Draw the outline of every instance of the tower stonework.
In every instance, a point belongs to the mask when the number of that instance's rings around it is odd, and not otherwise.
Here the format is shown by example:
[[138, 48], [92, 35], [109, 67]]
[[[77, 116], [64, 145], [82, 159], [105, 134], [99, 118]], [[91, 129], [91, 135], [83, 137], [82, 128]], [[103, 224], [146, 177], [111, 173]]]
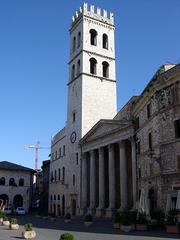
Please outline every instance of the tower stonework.
[[[76, 128], [78, 140], [84, 135], [101, 119], [112, 119], [115, 115], [117, 111], [116, 94], [115, 58], [114, 33], [114, 18], [112, 13], [107, 13], [107, 11], [97, 8], [97, 10], [91, 5], [88, 9], [88, 5], [85, 2], [82, 7], [72, 18], [72, 22], [70, 30], [70, 54], [69, 71], [68, 94], [68, 111], [67, 122], [68, 128], [71, 132]], [[78, 121], [72, 121], [74, 116]]]
[[[94, 6], [88, 6], [85, 2], [72, 18], [70, 30], [70, 55], [69, 66], [68, 95], [67, 120], [65, 128], [63, 129], [53, 137], [51, 145], [51, 158], [50, 171], [52, 182], [50, 179], [50, 197], [49, 212], [59, 215], [59, 208], [62, 215], [69, 212], [73, 215], [80, 215], [81, 201], [81, 162], [82, 158], [79, 143], [80, 139], [101, 119], [111, 119], [117, 114], [116, 89], [115, 62], [114, 29], [114, 19], [113, 14], [98, 8], [95, 12]], [[57, 201], [58, 195], [60, 200]]]

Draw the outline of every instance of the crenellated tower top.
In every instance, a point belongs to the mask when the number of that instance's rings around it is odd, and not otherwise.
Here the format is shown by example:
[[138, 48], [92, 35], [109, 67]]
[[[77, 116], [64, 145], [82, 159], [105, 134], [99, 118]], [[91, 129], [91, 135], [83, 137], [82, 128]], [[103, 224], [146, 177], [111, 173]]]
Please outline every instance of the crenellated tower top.
[[88, 5], [88, 3], [83, 3], [83, 4], [78, 11], [76, 11], [74, 16], [72, 16], [72, 28], [75, 25], [82, 16], [86, 16], [106, 23], [114, 26], [114, 14], [103, 9], [99, 8], [95, 9], [94, 5]]

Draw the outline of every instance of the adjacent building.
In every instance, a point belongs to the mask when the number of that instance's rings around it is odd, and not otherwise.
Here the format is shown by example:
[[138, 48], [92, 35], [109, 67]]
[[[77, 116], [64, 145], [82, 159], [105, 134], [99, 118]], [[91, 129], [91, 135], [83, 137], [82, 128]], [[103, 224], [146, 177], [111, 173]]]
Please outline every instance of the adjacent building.
[[28, 212], [30, 207], [31, 207], [32, 196], [33, 184], [33, 180], [34, 170], [31, 169], [26, 167], [9, 162], [5, 161], [1, 161], [0, 164], [0, 199], [2, 199], [4, 203], [4, 205], [10, 205], [14, 210], [18, 207], [24, 207], [26, 211], [27, 212]]

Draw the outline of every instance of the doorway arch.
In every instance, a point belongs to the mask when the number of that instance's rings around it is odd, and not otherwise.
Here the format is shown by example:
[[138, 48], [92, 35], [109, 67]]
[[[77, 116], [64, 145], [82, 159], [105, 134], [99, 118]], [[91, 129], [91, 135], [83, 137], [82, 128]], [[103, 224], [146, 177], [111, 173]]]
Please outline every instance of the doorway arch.
[[8, 205], [9, 199], [8, 195], [6, 194], [1, 194], [0, 197], [1, 200], [3, 200], [3, 205]]
[[72, 216], [76, 216], [76, 200], [74, 199], [72, 199]]
[[23, 205], [23, 197], [19, 194], [17, 195], [15, 195], [13, 202], [14, 208], [16, 209], [18, 207], [22, 207]]

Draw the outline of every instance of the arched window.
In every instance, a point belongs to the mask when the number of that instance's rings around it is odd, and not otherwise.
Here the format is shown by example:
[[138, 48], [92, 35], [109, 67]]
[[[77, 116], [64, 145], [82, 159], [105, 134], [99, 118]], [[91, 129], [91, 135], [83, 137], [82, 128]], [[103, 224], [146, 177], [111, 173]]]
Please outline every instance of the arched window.
[[16, 185], [15, 182], [14, 178], [10, 178], [9, 183], [10, 186], [15, 186]]
[[91, 29], [90, 32], [90, 44], [96, 46], [97, 44], [97, 31], [93, 29]]
[[80, 47], [81, 43], [81, 32], [79, 32], [78, 35], [78, 49]]
[[109, 76], [109, 64], [108, 63], [104, 61], [102, 64], [102, 66], [103, 70], [102, 68], [103, 73], [103, 77], [108, 78]]
[[65, 181], [65, 167], [63, 167], [62, 170], [62, 181]]
[[54, 200], [56, 200], [56, 195], [54, 195]]
[[103, 40], [102, 38], [103, 43], [103, 47], [104, 49], [108, 49], [108, 38], [107, 34], [103, 34], [103, 38], [102, 36]]
[[75, 174], [73, 174], [73, 186], [75, 186]]
[[74, 63], [72, 67], [71, 79], [72, 81], [75, 77], [75, 67]]
[[0, 179], [0, 185], [5, 185], [5, 179], [6, 178], [2, 177]]
[[88, 61], [90, 61], [90, 73], [96, 75], [96, 68], [97, 62], [95, 58], [92, 58]]
[[22, 179], [19, 179], [19, 186], [24, 186], [24, 179], [20, 178]]
[[73, 40], [73, 52], [75, 52], [76, 46], [76, 37], [74, 37]]
[[77, 77], [80, 73], [80, 60], [78, 60], [77, 65]]

